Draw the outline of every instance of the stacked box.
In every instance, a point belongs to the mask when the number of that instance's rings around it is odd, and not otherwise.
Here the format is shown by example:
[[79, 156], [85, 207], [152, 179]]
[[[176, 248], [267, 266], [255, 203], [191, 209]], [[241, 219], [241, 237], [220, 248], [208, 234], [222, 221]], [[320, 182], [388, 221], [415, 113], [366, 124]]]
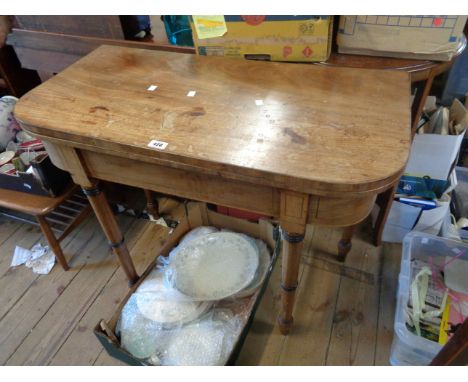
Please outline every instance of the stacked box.
[[461, 44], [463, 37], [462, 32], [467, 20], [467, 16], [439, 16], [417, 15], [406, 16], [384, 15], [370, 15], [366, 16], [341, 16], [337, 37], [338, 51], [342, 53], [403, 58], [450, 61]]

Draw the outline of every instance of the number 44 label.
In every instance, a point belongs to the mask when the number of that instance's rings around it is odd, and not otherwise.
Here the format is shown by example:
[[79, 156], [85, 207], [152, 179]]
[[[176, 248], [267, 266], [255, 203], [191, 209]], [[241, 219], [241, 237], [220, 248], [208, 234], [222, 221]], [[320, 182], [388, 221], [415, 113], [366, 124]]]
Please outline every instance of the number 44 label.
[[148, 145], [148, 147], [160, 150], [164, 150], [167, 147], [168, 143], [166, 142], [155, 140], [151, 140]]

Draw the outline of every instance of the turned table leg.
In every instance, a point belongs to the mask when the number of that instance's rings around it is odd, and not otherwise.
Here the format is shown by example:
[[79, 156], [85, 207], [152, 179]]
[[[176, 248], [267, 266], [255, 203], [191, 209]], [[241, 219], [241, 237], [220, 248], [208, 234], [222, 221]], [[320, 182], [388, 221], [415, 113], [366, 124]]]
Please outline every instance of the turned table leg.
[[348, 254], [352, 247], [352, 238], [354, 233], [355, 227], [356, 226], [349, 226], [344, 228], [341, 239], [338, 243], [338, 260], [342, 262], [344, 262], [346, 258], [347, 254]]
[[144, 189], [145, 196], [147, 202], [146, 209], [149, 215], [154, 219], [159, 219], [160, 215], [159, 214], [159, 210], [158, 201], [155, 199], [153, 191], [146, 189]]
[[285, 335], [289, 334], [291, 326], [293, 322], [293, 316], [292, 316], [295, 299], [295, 294], [298, 284], [298, 274], [303, 245], [304, 234], [294, 234], [283, 230], [282, 255], [282, 272], [281, 291], [282, 295], [281, 299], [282, 303], [282, 310], [278, 318], [278, 322], [281, 333]]
[[129, 285], [133, 285], [137, 282], [139, 277], [135, 269], [127, 247], [124, 242], [124, 238], [121, 232], [114, 215], [103, 192], [100, 189], [96, 183], [93, 187], [83, 187], [83, 192], [87, 197], [93, 209], [108, 240], [114, 254], [118, 256], [121, 265], [129, 281]]
[[298, 284], [298, 278], [300, 259], [302, 253], [303, 243], [305, 233], [309, 202], [309, 196], [305, 194], [289, 191], [282, 191], [280, 205], [280, 221], [282, 232], [282, 266], [281, 295], [282, 308], [277, 320], [280, 330], [283, 335], [287, 335], [290, 331], [293, 320], [293, 311], [295, 299], [295, 295]]
[[69, 269], [68, 264], [60, 246], [60, 245], [46, 219], [42, 216], [36, 216], [36, 218], [44, 235], [50, 246], [57, 260], [65, 271]]

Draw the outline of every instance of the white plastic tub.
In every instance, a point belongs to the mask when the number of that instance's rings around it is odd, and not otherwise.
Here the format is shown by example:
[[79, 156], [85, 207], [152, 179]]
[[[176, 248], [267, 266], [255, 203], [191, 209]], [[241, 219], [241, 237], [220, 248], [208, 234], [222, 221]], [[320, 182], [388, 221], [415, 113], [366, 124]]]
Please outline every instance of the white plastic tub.
[[394, 326], [394, 337], [391, 350], [390, 363], [395, 366], [406, 365], [428, 365], [440, 350], [442, 346], [435, 342], [418, 336], [410, 332], [406, 327], [407, 312], [405, 308], [407, 304], [410, 292], [411, 268], [411, 259], [415, 259], [427, 260], [431, 255], [435, 263], [443, 263], [446, 256], [455, 257], [461, 250], [466, 252], [459, 259], [468, 260], [468, 244], [443, 238], [420, 232], [411, 232], [405, 236], [403, 242], [401, 266], [397, 296], [397, 302]]

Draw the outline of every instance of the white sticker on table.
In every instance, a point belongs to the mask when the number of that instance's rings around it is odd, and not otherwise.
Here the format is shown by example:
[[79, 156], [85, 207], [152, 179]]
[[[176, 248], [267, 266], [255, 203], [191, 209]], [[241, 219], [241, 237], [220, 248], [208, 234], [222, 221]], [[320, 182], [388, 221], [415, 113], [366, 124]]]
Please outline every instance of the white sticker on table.
[[164, 150], [167, 147], [168, 143], [166, 142], [155, 140], [151, 140], [148, 145], [148, 147], [160, 150]]
[[159, 87], [155, 85], [151, 85], [146, 89], [149, 91], [154, 91]]
[[261, 100], [255, 100], [255, 104], [258, 106], [260, 106], [264, 105], [264, 104], [263, 100], [259, 99]]
[[194, 97], [196, 95], [196, 91], [192, 90], [191, 92], [190, 90], [187, 94], [188, 97]]

